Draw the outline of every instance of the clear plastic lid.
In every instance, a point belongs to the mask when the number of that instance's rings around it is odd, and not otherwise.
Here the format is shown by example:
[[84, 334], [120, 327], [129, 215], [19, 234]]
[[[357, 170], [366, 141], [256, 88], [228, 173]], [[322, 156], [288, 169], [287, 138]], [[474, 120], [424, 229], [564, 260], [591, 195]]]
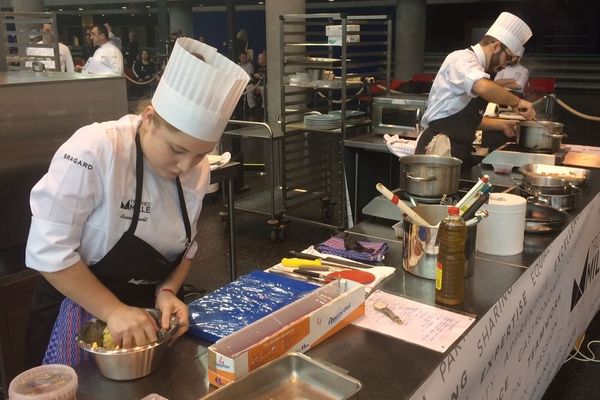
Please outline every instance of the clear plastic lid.
[[76, 397], [76, 393], [78, 385], [78, 379], [74, 369], [66, 365], [54, 364], [49, 364], [30, 369], [20, 374], [11, 381], [9, 388], [9, 400], [74, 400]]

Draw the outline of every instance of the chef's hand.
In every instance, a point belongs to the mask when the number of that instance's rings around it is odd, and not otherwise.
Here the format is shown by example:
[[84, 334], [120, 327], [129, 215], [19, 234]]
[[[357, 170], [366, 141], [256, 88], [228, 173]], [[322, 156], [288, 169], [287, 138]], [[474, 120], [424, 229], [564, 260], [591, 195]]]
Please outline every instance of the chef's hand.
[[514, 111], [526, 118], [528, 120], [534, 120], [536, 115], [536, 113], [531, 102], [521, 99], [517, 105], [513, 107]]
[[125, 304], [121, 304], [109, 315], [106, 322], [109, 330], [111, 333], [115, 344], [119, 344], [124, 348], [132, 348], [135, 340], [135, 345], [142, 345], [149, 342], [153, 342], [157, 340], [157, 335], [158, 327], [154, 318], [146, 311], [140, 308], [132, 307]]
[[156, 299], [156, 308], [161, 311], [162, 316], [161, 325], [162, 329], [169, 329], [171, 316], [174, 315], [178, 318], [179, 323], [179, 327], [173, 336], [173, 340], [184, 334], [188, 330], [189, 322], [189, 314], [187, 305], [177, 298], [177, 296], [170, 291], [164, 290], [158, 292]]
[[504, 135], [510, 138], [512, 138], [516, 136], [516, 131], [518, 126], [518, 122], [517, 120], [501, 119], [498, 121], [500, 122], [499, 126], [500, 130], [504, 133]]
[[77, 72], [82, 72], [83, 68], [84, 67], [80, 65], [76, 65], [74, 68], [74, 71]]

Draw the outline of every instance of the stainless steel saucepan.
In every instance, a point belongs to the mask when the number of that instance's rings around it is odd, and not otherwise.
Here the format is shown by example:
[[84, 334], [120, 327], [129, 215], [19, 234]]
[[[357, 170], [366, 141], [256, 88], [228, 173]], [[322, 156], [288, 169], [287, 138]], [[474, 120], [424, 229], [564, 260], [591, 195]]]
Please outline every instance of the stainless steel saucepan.
[[517, 131], [517, 144], [526, 149], [536, 151], [550, 151], [555, 152], [561, 149], [562, 139], [567, 136], [563, 133], [564, 124], [558, 122], [546, 121], [523, 121], [519, 123], [519, 128]]

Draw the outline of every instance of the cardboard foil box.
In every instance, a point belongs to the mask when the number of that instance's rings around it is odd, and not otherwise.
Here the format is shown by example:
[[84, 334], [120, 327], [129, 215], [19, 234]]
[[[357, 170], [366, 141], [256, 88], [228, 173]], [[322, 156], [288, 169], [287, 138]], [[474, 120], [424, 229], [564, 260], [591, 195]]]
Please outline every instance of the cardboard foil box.
[[263, 318], [220, 340], [208, 348], [208, 372], [209, 382], [216, 386], [221, 386], [243, 377], [253, 370], [289, 352], [304, 352], [331, 336], [365, 313], [364, 304], [365, 300], [364, 285], [343, 279], [334, 281], [324, 286]]

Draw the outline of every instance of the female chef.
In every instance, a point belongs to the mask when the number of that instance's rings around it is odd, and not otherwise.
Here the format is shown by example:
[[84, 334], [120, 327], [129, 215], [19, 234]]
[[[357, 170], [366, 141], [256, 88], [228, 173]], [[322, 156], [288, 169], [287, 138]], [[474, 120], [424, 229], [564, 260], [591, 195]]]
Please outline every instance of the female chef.
[[209, 46], [188, 38], [179, 38], [151, 103], [139, 116], [128, 115], [116, 121], [92, 124], [79, 129], [57, 152], [51, 162], [48, 173], [36, 184], [31, 193], [32, 222], [26, 249], [26, 265], [41, 272], [44, 278], [35, 295], [27, 340], [29, 364], [56, 363], [75, 365], [85, 356], [75, 342], [75, 336], [82, 325], [94, 316], [106, 322], [115, 342], [125, 347], [156, 340], [157, 324], [142, 307], [155, 307], [162, 312], [162, 328], [168, 327], [170, 316], [177, 315], [181, 325], [177, 337], [187, 331], [188, 313], [186, 305], [177, 296], [188, 272], [198, 244], [192, 243], [203, 199], [209, 184], [209, 166], [205, 156], [217, 143], [248, 80], [248, 74]]

